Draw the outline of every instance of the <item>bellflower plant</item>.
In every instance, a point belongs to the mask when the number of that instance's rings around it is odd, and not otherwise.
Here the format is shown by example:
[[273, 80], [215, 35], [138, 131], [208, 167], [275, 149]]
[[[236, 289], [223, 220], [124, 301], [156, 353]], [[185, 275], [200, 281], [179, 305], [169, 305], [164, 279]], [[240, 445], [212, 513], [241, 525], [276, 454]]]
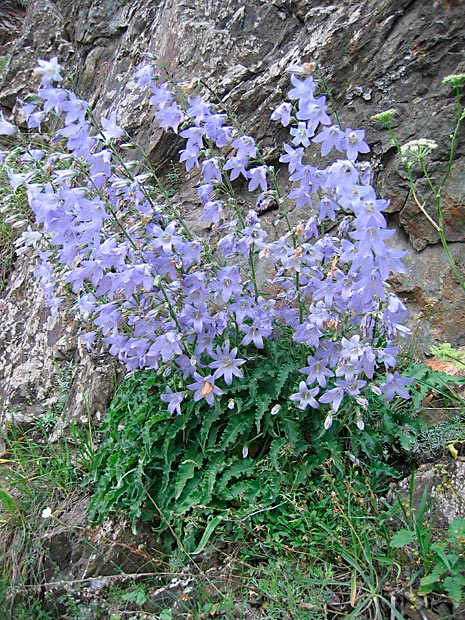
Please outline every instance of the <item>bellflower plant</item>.
[[[163, 399], [171, 413], [181, 414], [188, 398], [213, 405], [226, 390], [245, 382], [258, 357], [270, 355], [276, 345], [294, 350], [300, 359], [300, 372], [293, 379], [289, 405], [307, 412], [320, 410], [325, 420], [338, 418], [361, 428], [363, 415], [368, 416], [368, 394], [407, 397], [406, 381], [395, 370], [399, 338], [408, 332], [404, 326], [406, 308], [387, 283], [390, 273], [403, 271], [402, 253], [387, 244], [394, 231], [387, 228], [384, 212], [389, 202], [378, 198], [371, 184], [369, 161], [357, 161], [369, 152], [363, 130], [340, 127], [332, 118], [311, 74], [292, 72], [289, 98], [272, 111], [272, 118], [289, 128], [290, 138], [279, 160], [288, 170], [293, 189], [283, 196], [275, 170], [265, 161], [254, 139], [230, 119], [222, 106], [203, 99], [175, 83], [171, 77], [162, 82], [149, 65], [139, 67], [135, 76], [140, 88], [150, 90], [150, 102], [159, 128], [179, 135], [186, 142], [178, 155], [187, 172], [196, 171], [201, 218], [212, 222], [212, 240], [194, 237], [180, 210], [153, 174], [122, 158], [119, 140], [129, 141], [114, 111], [97, 121], [88, 103], [66, 87], [58, 60], [40, 61], [36, 74], [42, 77], [38, 93], [21, 108], [30, 129], [41, 131], [50, 116], [60, 119], [52, 152], [37, 159], [26, 146], [21, 175], [11, 173], [12, 192], [24, 191], [35, 219], [16, 242], [19, 253], [32, 246], [36, 251], [36, 273], [52, 312], [59, 310], [67, 288], [74, 300], [73, 308], [86, 328], [83, 335], [87, 348], [99, 336], [129, 371], [142, 369], [162, 372], [168, 381]], [[262, 222], [261, 214], [271, 202], [278, 207], [278, 218], [286, 223], [286, 232], [276, 239]], [[251, 198], [245, 210], [236, 198], [236, 185], [245, 181]], [[312, 148], [327, 161], [322, 167], [313, 166]], [[3, 133], [13, 134], [12, 126], [2, 119]], [[294, 225], [291, 211], [301, 219]]]
[[[342, 128], [339, 119], [333, 119], [308, 65], [290, 67], [292, 88], [270, 117], [290, 131], [278, 161], [292, 184], [287, 193], [253, 137], [245, 132], [222, 104], [201, 98], [201, 81], [179, 84], [162, 68], [163, 80], [150, 63], [136, 68], [137, 86], [147, 93], [156, 126], [183, 139], [178, 163], [195, 182], [201, 221], [210, 222], [208, 238], [196, 236], [173, 192], [166, 189], [141, 151], [141, 161], [126, 161], [125, 148], [138, 148], [124, 130], [114, 109], [97, 119], [91, 105], [70, 88], [57, 59], [40, 60], [36, 75], [42, 80], [37, 92], [22, 103], [22, 113], [31, 134], [54, 129], [49, 148], [33, 146], [15, 126], [1, 118], [0, 130], [17, 144], [1, 162], [14, 195], [26, 199], [31, 217], [17, 221], [23, 232], [16, 242], [17, 253], [35, 251], [35, 273], [52, 313], [69, 308], [82, 326], [82, 340], [89, 350], [99, 338], [129, 372], [104, 421], [105, 438], [94, 460], [92, 514], [100, 519], [116, 507], [124, 509], [134, 525], [140, 516], [162, 516], [165, 524], [174, 516], [200, 511], [203, 527], [207, 514], [235, 503], [244, 506], [275, 503], [286, 475], [296, 484], [304, 484], [320, 462], [341, 453], [373, 454], [373, 437], [381, 427], [387, 400], [409, 397], [406, 378], [396, 369], [400, 338], [407, 334], [405, 306], [389, 287], [389, 274], [403, 271], [402, 252], [390, 247], [385, 211], [389, 202], [376, 197], [363, 129]], [[185, 535], [188, 521], [181, 520], [177, 531]]]

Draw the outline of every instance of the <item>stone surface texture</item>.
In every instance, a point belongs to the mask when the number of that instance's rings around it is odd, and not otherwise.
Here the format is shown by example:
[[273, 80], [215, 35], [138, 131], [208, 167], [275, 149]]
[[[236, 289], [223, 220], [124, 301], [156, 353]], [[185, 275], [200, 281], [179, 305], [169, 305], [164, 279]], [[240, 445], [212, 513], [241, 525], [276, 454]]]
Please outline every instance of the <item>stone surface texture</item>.
[[446, 529], [454, 519], [463, 518], [465, 514], [465, 461], [463, 457], [456, 459], [449, 457], [444, 457], [439, 460], [434, 465], [428, 464], [421, 465], [415, 473], [413, 483], [413, 493], [409, 495], [412, 482], [411, 475], [395, 484], [393, 489], [406, 504], [410, 504], [410, 495], [412, 500], [412, 508], [418, 511], [424, 495], [426, 499], [426, 505], [432, 508], [426, 512], [430, 515], [434, 526]]

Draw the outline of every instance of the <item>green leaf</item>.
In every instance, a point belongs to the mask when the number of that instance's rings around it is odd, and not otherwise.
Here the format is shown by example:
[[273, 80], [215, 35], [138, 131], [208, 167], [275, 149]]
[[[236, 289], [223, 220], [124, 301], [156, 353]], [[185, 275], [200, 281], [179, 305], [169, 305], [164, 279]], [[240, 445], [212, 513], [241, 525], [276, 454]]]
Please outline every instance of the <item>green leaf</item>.
[[246, 480], [242, 480], [231, 486], [229, 490], [230, 495], [232, 499], [238, 500], [242, 500], [242, 499], [248, 503], [250, 503], [256, 499], [262, 492], [260, 481], [255, 479], [248, 479]]
[[449, 576], [444, 579], [443, 584], [444, 589], [448, 594], [449, 598], [456, 604], [462, 603], [464, 600], [463, 592], [463, 588], [465, 585], [465, 575], [455, 575], [453, 576]]
[[174, 490], [174, 499], [177, 500], [181, 495], [183, 491], [187, 481], [193, 477], [196, 469], [200, 467], [202, 463], [202, 455], [197, 455], [196, 459], [186, 455], [186, 459], [180, 463], [177, 473], [176, 478]]
[[458, 555], [447, 553], [441, 548], [435, 547], [435, 551], [437, 555], [440, 559], [444, 565], [447, 571], [450, 571], [458, 559]]
[[227, 486], [232, 479], [241, 477], [245, 474], [249, 472], [255, 465], [255, 461], [251, 458], [241, 459], [235, 457], [236, 460], [225, 471], [218, 482], [218, 492], [226, 491], [227, 497], [231, 497], [230, 489], [228, 490]]
[[451, 361], [456, 364], [460, 368], [465, 368], [465, 352], [457, 349], [453, 348], [450, 343], [443, 343], [438, 346], [431, 346], [430, 350], [433, 355], [437, 356], [440, 361]]
[[201, 539], [197, 547], [191, 554], [194, 555], [201, 553], [207, 544], [211, 536], [218, 525], [222, 521], [223, 517], [220, 515], [214, 517], [208, 522]]
[[434, 586], [440, 582], [443, 575], [443, 571], [436, 565], [431, 573], [422, 577], [420, 581], [420, 584], [418, 592], [421, 594], [429, 592], [435, 589]]
[[235, 445], [238, 438], [242, 436], [248, 437], [251, 427], [251, 422], [250, 417], [246, 414], [241, 414], [238, 416], [234, 416], [229, 422], [226, 428], [221, 436], [220, 443], [217, 448], [218, 451], [226, 451], [227, 449], [231, 450]]
[[177, 416], [171, 420], [171, 424], [167, 425], [163, 443], [163, 455], [165, 460], [166, 466], [172, 462], [172, 457], [170, 448], [173, 441], [177, 436], [183, 432], [184, 428], [185, 420], [182, 419], [182, 416]]
[[414, 532], [406, 529], [402, 529], [395, 533], [390, 542], [390, 546], [393, 548], [397, 548], [402, 547], [411, 543], [417, 539]]
[[10, 515], [15, 516], [20, 516], [21, 512], [17, 503], [15, 499], [8, 493], [0, 488], [0, 500], [3, 504], [6, 510]]
[[452, 521], [449, 526], [448, 531], [451, 537], [458, 538], [458, 539], [465, 538], [465, 518], [457, 518]]
[[289, 381], [289, 376], [297, 370], [297, 365], [292, 360], [291, 362], [285, 363], [278, 370], [274, 384], [275, 395], [275, 399], [278, 399], [281, 394], [282, 389]]
[[172, 507], [172, 512], [178, 515], [183, 515], [194, 507], [203, 504], [203, 500], [205, 495], [203, 490], [196, 480], [192, 481], [191, 479], [190, 483], [195, 482], [191, 490], [191, 485], [187, 485], [186, 489], [189, 493], [180, 498]]
[[217, 476], [227, 468], [233, 459], [224, 460], [224, 457], [221, 455], [217, 455], [215, 461], [211, 462], [209, 466], [204, 470], [203, 481], [205, 492], [204, 503], [207, 504], [211, 499], [212, 494], [215, 484], [217, 480]]
[[[215, 400], [215, 407], [209, 407], [209, 409], [203, 417], [202, 423], [200, 429], [200, 437], [201, 449], [205, 450], [207, 443], [210, 444], [209, 440], [210, 436], [210, 432], [213, 424], [221, 418], [225, 414], [221, 406], [219, 400]], [[214, 439], [216, 438], [217, 430], [212, 438]]]
[[138, 606], [144, 605], [147, 600], [147, 596], [145, 592], [142, 588], [137, 588], [139, 589], [129, 591], [124, 593], [121, 597], [123, 601], [136, 603]]
[[402, 430], [401, 430], [396, 433], [396, 435], [402, 448], [405, 452], [409, 452], [414, 444], [415, 444], [415, 436]]
[[270, 395], [265, 394], [260, 396], [258, 401], [256, 403], [255, 420], [255, 424], [258, 434], [261, 429], [261, 424], [260, 424], [264, 414], [269, 410], [272, 399]]
[[283, 437], [279, 437], [274, 439], [271, 443], [269, 452], [269, 456], [271, 464], [276, 471], [280, 473], [280, 465], [278, 461], [279, 456], [282, 450], [288, 443], [287, 439]]

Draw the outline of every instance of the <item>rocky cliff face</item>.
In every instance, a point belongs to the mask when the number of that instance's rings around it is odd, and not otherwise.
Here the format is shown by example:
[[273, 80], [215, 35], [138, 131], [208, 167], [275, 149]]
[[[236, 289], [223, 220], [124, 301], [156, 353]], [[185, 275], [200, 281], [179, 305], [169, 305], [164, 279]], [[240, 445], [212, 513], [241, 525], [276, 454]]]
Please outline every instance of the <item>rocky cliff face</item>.
[[[400, 112], [394, 119], [400, 143], [419, 137], [434, 138], [439, 144], [430, 168], [440, 174], [447, 156], [447, 139], [453, 128], [455, 106], [451, 90], [441, 82], [444, 76], [465, 71], [465, 14], [460, 0], [397, 0], [323, 1], [317, 4], [306, 0], [250, 0], [247, 4], [234, 0], [52, 0], [30, 0], [27, 4], [11, 0], [0, 10], [0, 54], [5, 63], [0, 76], [0, 104], [7, 117], [16, 115], [16, 98], [33, 88], [31, 73], [37, 59], [58, 56], [84, 96], [90, 98], [98, 114], [117, 109], [119, 122], [145, 148], [158, 170], [165, 169], [177, 146], [175, 137], [160, 134], [152, 120], [151, 113], [133, 78], [134, 70], [147, 52], [155, 54], [180, 79], [201, 78], [241, 119], [243, 123], [262, 142], [268, 161], [276, 163], [284, 134], [268, 118], [287, 87], [286, 65], [313, 60], [320, 62], [344, 125], [365, 128], [375, 157], [378, 194], [391, 200], [391, 222], [398, 230], [394, 244], [408, 251], [405, 263], [409, 272], [392, 283], [407, 301], [416, 342], [421, 349], [436, 340], [465, 345], [465, 317], [462, 297], [435, 233], [414, 204], [404, 174], [387, 133], [368, 121], [371, 116], [393, 106]], [[77, 368], [72, 391], [79, 394], [85, 391], [91, 411], [103, 410], [112, 388], [112, 371], [102, 357], [92, 361], [76, 347], [74, 325], [64, 316], [51, 320], [44, 310], [27, 262], [21, 261], [11, 277], [11, 284], [0, 300], [0, 399], [4, 411], [34, 413], [50, 400], [57, 369], [70, 362]], [[446, 234], [459, 267], [465, 271], [465, 181], [461, 172], [465, 163], [465, 139], [459, 147], [444, 195]], [[194, 196], [181, 187], [180, 194], [196, 216]], [[73, 407], [76, 415], [84, 414], [83, 400]], [[107, 376], [106, 383], [97, 373]]]

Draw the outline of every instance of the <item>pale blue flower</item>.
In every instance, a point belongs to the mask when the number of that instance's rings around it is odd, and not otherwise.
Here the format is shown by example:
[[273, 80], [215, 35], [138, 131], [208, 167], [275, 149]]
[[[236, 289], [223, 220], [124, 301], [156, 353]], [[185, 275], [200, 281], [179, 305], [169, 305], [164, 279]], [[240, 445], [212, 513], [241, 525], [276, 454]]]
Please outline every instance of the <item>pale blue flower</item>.
[[310, 389], [305, 381], [301, 381], [299, 384], [299, 391], [295, 393], [290, 396], [290, 400], [294, 402], [298, 402], [298, 408], [303, 410], [310, 406], [310, 407], [315, 409], [319, 408], [319, 403], [315, 400], [315, 396], [319, 393], [319, 387], [312, 388]]
[[212, 377], [215, 379], [222, 377], [227, 385], [231, 385], [234, 376], [239, 378], [243, 378], [243, 372], [238, 368], [247, 361], [236, 357], [238, 349], [235, 346], [230, 352], [229, 347], [231, 346], [227, 342], [223, 350], [218, 345], [215, 353], [211, 354], [214, 361], [209, 364], [209, 368], [216, 369]]

